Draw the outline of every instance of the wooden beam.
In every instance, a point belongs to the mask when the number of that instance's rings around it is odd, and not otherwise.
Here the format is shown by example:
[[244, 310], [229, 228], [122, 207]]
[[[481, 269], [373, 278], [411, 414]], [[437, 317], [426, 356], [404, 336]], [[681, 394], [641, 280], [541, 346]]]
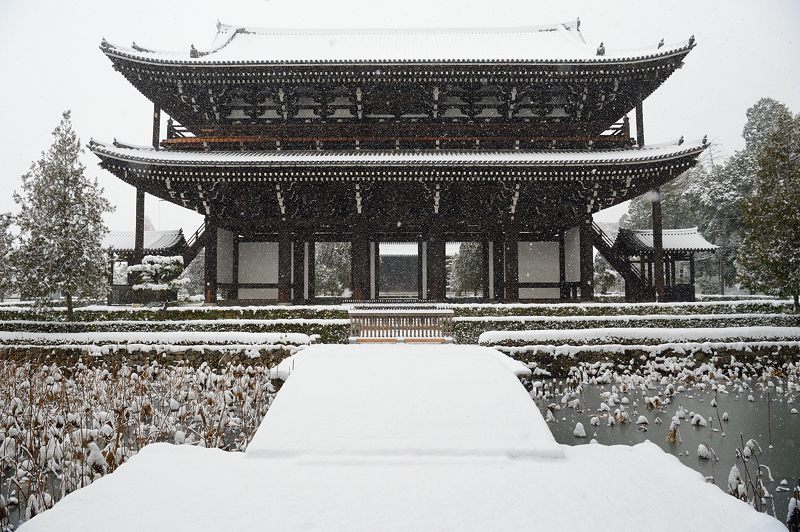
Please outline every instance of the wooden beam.
[[559, 274], [560, 292], [560, 296], [563, 300], [569, 298], [568, 290], [565, 284], [566, 280], [566, 260], [565, 237], [565, 231], [562, 229], [559, 233]]
[[653, 242], [653, 251], [654, 277], [656, 296], [656, 301], [665, 301], [665, 281], [663, 240], [662, 229], [662, 219], [660, 191], [657, 187], [652, 192], [652, 220]]

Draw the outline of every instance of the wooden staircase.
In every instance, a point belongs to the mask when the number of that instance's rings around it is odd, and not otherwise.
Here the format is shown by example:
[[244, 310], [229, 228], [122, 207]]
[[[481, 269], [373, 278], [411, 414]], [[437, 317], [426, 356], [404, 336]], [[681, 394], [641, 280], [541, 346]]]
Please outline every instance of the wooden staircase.
[[603, 229], [593, 221], [592, 226], [592, 243], [597, 250], [622, 277], [625, 283], [626, 300], [631, 301], [644, 301], [648, 287], [647, 287], [642, 274], [638, 265], [631, 262], [628, 257], [617, 248], [609, 236], [603, 230]]

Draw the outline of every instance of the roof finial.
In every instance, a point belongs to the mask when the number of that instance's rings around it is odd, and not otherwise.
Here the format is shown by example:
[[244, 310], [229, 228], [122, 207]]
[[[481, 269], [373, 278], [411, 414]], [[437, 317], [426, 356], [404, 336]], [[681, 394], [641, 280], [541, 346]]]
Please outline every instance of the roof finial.
[[684, 142], [684, 137], [683, 135], [679, 138], [678, 143], [678, 145], [682, 145]]
[[109, 44], [107, 40], [103, 37], [101, 40], [101, 47], [104, 48], [108, 48], [109, 46]]
[[578, 17], [576, 23], [576, 30], [578, 30], [579, 32], [581, 23], [580, 17]]
[[217, 31], [219, 31], [222, 25], [219, 19], [217, 19], [216, 23], [216, 27]]
[[695, 36], [693, 35], [691, 35], [688, 42], [689, 44], [689, 46], [693, 46], [695, 42]]
[[602, 41], [597, 49], [596, 55], [599, 56], [604, 56], [605, 54], [605, 49], [604, 44]]
[[658, 44], [658, 47], [659, 49], [664, 46], [664, 38], [661, 38]]
[[703, 146], [707, 145], [707, 135], [704, 135], [702, 139], [702, 144]]
[[199, 55], [198, 51], [193, 44], [191, 44], [190, 49], [190, 56], [191, 58], [195, 58], [199, 57]]

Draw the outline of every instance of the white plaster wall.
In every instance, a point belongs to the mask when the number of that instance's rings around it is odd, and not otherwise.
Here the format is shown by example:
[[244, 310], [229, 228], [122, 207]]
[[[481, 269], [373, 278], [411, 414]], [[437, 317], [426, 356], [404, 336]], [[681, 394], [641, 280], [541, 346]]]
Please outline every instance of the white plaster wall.
[[519, 288], [519, 298], [524, 300], [527, 299], [560, 299], [560, 290], [557, 288]]
[[[278, 242], [239, 242], [239, 283], [278, 283]], [[238, 295], [242, 298], [246, 298], [242, 294], [241, 288]]]
[[248, 299], [253, 299], [278, 300], [278, 288], [240, 288], [238, 291], [238, 298], [243, 300]]
[[[518, 242], [518, 279], [520, 283], [541, 282], [559, 282], [560, 278], [559, 271], [559, 242]], [[520, 297], [523, 297], [522, 292], [520, 292]]]
[[234, 236], [233, 232], [217, 228], [217, 281], [220, 283], [233, 283], [233, 260]]
[[580, 234], [579, 227], [575, 227], [565, 231], [565, 281], [570, 282], [580, 282]]

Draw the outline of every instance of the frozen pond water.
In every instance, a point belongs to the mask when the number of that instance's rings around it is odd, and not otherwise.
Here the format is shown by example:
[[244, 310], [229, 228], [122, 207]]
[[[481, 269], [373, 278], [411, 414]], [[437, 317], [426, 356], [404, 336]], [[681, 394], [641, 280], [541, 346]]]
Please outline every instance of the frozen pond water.
[[[558, 443], [577, 445], [588, 444], [593, 437], [602, 445], [624, 444], [630, 445], [649, 440], [705, 476], [713, 476], [715, 484], [727, 492], [728, 475], [736, 460], [736, 450], [751, 438], [759, 443], [764, 452], [758, 456], [759, 461], [770, 468], [774, 482], [769, 481], [768, 472], [763, 469], [765, 486], [774, 497], [774, 507], [777, 518], [784, 522], [790, 492], [777, 490], [781, 480], [786, 479], [790, 488], [800, 479], [800, 415], [790, 413], [794, 407], [800, 409], [800, 392], [796, 390], [779, 392], [787, 383], [774, 380], [775, 387], [765, 386], [761, 383], [740, 391], [737, 385], [727, 386], [728, 394], [712, 391], [710, 385], [705, 387], [686, 385], [686, 391], [677, 393], [659, 410], [645, 407], [645, 396], [653, 397], [660, 392], [664, 400], [663, 385], [643, 392], [638, 388], [617, 392], [621, 403], [609, 408], [612, 415], [617, 408], [624, 408], [631, 421], [608, 426], [608, 413], [598, 411], [602, 402], [608, 404], [608, 398], [602, 394], [612, 392], [612, 385], [589, 384], [581, 386], [577, 408], [571, 408], [561, 402], [565, 387], [564, 380], [546, 380], [541, 383], [552, 394], [550, 398], [539, 397], [535, 399], [543, 414], [547, 414], [548, 405], [559, 404], [550, 427]], [[672, 418], [682, 406], [688, 416], [681, 420], [678, 443], [669, 443], [666, 438]], [[710, 445], [719, 461], [700, 459], [697, 452], [700, 442]], [[691, 426], [689, 412], [700, 413], [710, 424], [705, 427]], [[578, 421], [584, 425], [587, 437], [579, 438], [572, 435]], [[636, 421], [641, 414], [648, 418], [649, 423], [643, 431]], [[747, 464], [751, 474], [755, 474], [756, 465], [752, 459]], [[728, 421], [723, 421], [721, 429], [718, 419], [728, 412]], [[591, 418], [598, 416], [599, 425], [591, 426]], [[772, 502], [767, 498], [768, 513], [772, 514]], [[767, 389], [770, 397], [768, 419]], [[716, 396], [717, 408], [711, 405]], [[744, 470], [740, 462], [739, 468], [744, 477]], [[656, 418], [664, 422], [657, 425]]]

